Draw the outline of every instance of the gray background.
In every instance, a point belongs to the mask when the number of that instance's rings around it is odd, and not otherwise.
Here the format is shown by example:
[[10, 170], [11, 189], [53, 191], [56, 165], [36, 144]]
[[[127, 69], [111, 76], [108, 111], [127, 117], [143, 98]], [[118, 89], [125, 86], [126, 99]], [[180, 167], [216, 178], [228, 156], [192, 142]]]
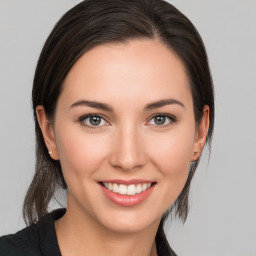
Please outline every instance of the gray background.
[[[168, 237], [172, 246], [180, 256], [256, 256], [256, 250], [256, 134], [255, 102], [256, 90], [256, 0], [250, 0], [239, 1], [233, 0], [170, 0], [174, 5], [190, 18], [199, 31], [205, 42], [209, 57], [215, 86], [216, 100], [216, 124], [211, 157], [208, 165], [207, 150], [192, 183], [190, 200], [191, 204], [189, 217], [185, 225], [176, 220], [169, 221], [167, 227]], [[31, 92], [34, 69], [41, 49], [45, 40], [53, 26], [61, 16], [66, 11], [80, 1], [64, 0], [20, 0], [4, 1], [0, 0], [0, 164], [0, 235], [15, 232], [24, 227], [21, 212], [22, 204], [25, 192], [32, 178], [35, 160], [34, 153], [34, 127], [31, 108]]]

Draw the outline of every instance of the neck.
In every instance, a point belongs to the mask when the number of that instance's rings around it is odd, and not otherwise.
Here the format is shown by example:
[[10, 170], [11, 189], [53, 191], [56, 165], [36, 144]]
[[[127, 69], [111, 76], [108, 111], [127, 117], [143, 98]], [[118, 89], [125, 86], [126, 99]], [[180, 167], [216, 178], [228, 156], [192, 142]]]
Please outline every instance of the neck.
[[157, 230], [160, 221], [157, 221], [146, 229], [138, 232], [116, 232], [105, 227], [97, 222], [89, 215], [78, 209], [68, 205], [66, 214], [60, 219], [55, 222], [55, 228], [60, 249], [63, 256], [80, 256], [85, 255], [120, 256], [126, 256], [130, 255], [137, 256], [157, 256], [155, 241], [155, 237]]

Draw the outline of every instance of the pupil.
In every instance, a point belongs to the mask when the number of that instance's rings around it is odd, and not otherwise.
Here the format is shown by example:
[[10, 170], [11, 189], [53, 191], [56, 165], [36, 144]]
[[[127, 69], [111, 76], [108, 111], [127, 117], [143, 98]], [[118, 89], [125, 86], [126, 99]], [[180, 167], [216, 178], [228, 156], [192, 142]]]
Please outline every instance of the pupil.
[[159, 116], [155, 117], [155, 123], [159, 125], [161, 125], [165, 123], [165, 117], [163, 116]]
[[96, 125], [100, 124], [101, 119], [100, 121], [101, 118], [96, 116], [92, 116], [91, 118], [90, 116], [90, 122], [92, 125]]

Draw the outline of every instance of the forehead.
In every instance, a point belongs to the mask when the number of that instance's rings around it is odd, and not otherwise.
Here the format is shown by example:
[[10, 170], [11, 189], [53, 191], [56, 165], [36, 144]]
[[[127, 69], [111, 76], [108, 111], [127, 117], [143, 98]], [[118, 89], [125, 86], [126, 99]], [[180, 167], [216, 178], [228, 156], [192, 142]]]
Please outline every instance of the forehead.
[[67, 100], [74, 101], [83, 97], [101, 101], [106, 101], [107, 96], [110, 101], [114, 98], [135, 102], [137, 99], [141, 101], [146, 100], [153, 101], [166, 96], [180, 100], [185, 97], [190, 97], [189, 85], [184, 65], [178, 56], [161, 42], [147, 39], [141, 40], [132, 40], [125, 43], [115, 43], [96, 46], [84, 54], [74, 65], [68, 74], [63, 85], [63, 89], [61, 97], [65, 97]]

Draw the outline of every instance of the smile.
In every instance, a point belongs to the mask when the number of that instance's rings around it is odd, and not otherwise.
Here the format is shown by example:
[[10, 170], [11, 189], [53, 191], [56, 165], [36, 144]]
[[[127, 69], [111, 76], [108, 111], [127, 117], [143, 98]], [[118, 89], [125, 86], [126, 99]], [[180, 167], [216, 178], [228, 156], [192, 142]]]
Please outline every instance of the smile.
[[106, 182], [102, 183], [107, 189], [116, 193], [123, 195], [132, 195], [139, 194], [143, 192], [149, 188], [151, 187], [152, 183], [131, 184], [129, 185], [113, 183], [104, 183]]
[[156, 186], [157, 183], [146, 180], [133, 180], [129, 181], [119, 180], [112, 180], [110, 181], [103, 181], [98, 183], [102, 186], [100, 186], [102, 189], [103, 193], [111, 202], [121, 206], [130, 207], [137, 205], [141, 203], [147, 199], [151, 194]]

